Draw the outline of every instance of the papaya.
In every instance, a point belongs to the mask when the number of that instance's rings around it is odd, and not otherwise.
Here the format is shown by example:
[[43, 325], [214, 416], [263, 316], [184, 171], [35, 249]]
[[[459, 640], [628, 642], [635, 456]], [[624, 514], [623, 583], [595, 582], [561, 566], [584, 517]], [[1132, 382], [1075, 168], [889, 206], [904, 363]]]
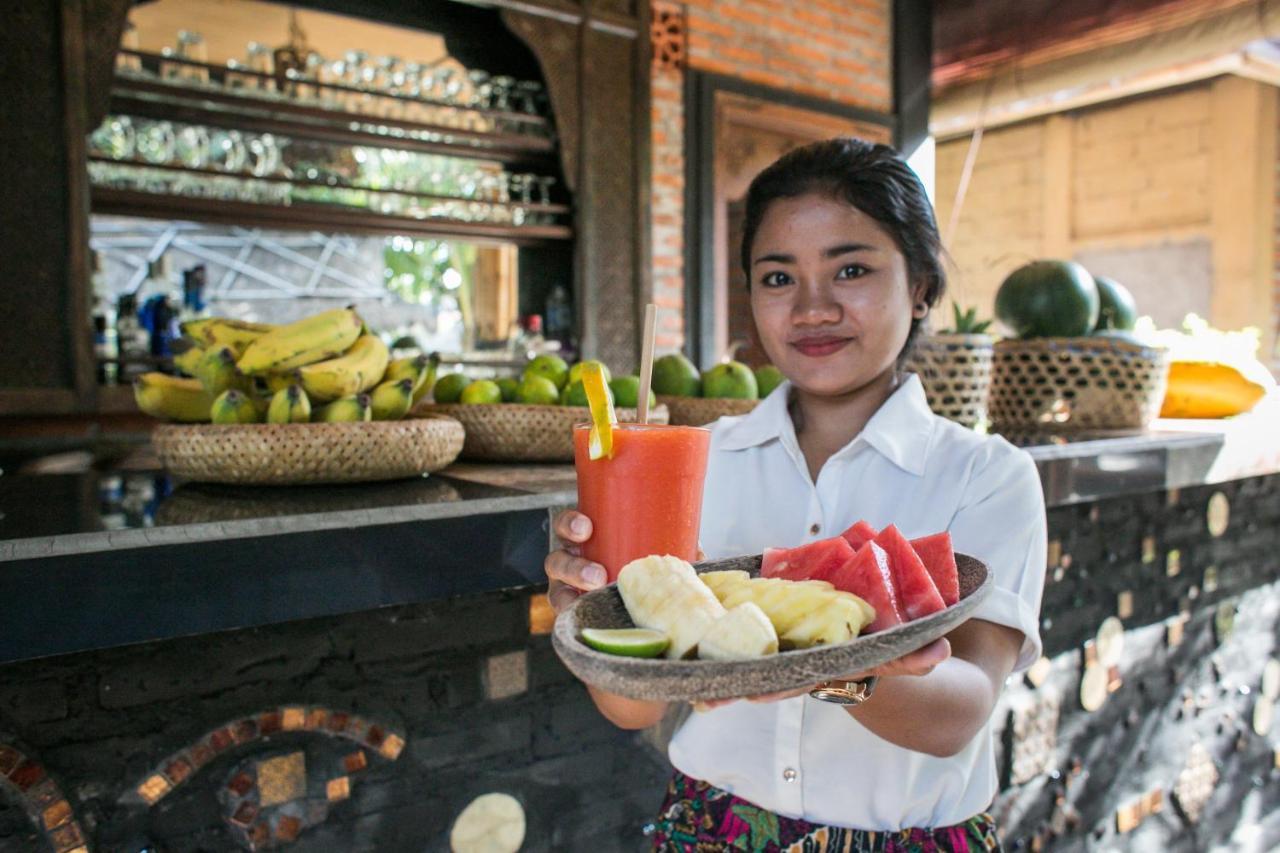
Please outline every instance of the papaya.
[[1221, 418], [1248, 412], [1265, 394], [1263, 386], [1247, 378], [1236, 368], [1223, 363], [1176, 361], [1171, 364], [1167, 389], [1160, 413], [1161, 418]]

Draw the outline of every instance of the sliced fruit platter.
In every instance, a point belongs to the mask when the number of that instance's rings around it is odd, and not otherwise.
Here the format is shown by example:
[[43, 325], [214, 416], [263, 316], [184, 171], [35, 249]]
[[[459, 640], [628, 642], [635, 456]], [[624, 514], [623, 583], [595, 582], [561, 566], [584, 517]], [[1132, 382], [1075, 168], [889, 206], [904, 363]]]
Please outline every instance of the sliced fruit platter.
[[134, 397], [142, 412], [173, 423], [157, 427], [151, 438], [166, 468], [180, 477], [205, 482], [269, 484], [335, 483], [411, 477], [443, 468], [456, 459], [463, 443], [462, 425], [444, 418], [406, 418], [415, 401], [430, 390], [438, 362], [426, 356], [393, 360], [385, 343], [349, 308], [324, 311], [289, 324], [269, 325], [224, 318], [199, 319], [183, 325], [184, 337], [174, 365], [187, 376], [148, 372], [134, 381]]
[[879, 531], [860, 521], [840, 536], [791, 549], [767, 549], [763, 554], [690, 564], [671, 556], [650, 556], [631, 562], [620, 571], [617, 583], [583, 595], [556, 619], [552, 644], [566, 665], [577, 677], [606, 691], [644, 700], [694, 701], [776, 693], [860, 673], [927, 645], [967, 620], [992, 589], [986, 566], [972, 557], [953, 553], [948, 532], [908, 541], [893, 525]]
[[[498, 462], [572, 462], [574, 458], [572, 426], [592, 420], [584, 377], [588, 365], [599, 369], [604, 381], [600, 391], [613, 404], [619, 421], [635, 422], [641, 384], [638, 376], [612, 376], [607, 366], [595, 360], [583, 360], [570, 366], [557, 355], [545, 354], [532, 359], [519, 379], [472, 380], [459, 373], [449, 373], [436, 380], [431, 399], [415, 407], [414, 414], [450, 416], [464, 425], [466, 437], [461, 457], [468, 460]], [[650, 391], [649, 423], [668, 424], [668, 411]]]

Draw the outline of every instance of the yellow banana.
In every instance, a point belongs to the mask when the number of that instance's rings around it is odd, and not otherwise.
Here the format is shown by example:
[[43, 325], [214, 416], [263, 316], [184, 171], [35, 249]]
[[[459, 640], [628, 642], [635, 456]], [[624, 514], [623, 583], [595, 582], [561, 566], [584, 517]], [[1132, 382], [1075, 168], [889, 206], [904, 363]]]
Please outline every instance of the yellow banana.
[[180, 339], [180, 345], [186, 345], [184, 349], [173, 357], [174, 366], [186, 376], [195, 377], [196, 367], [205, 353], [204, 348], [189, 338]]
[[266, 419], [268, 423], [304, 423], [310, 421], [311, 409], [310, 402], [305, 392], [299, 385], [293, 384], [275, 393], [271, 399], [267, 412]]
[[325, 311], [262, 334], [250, 343], [238, 361], [238, 365], [242, 372], [251, 375], [285, 371], [341, 355], [351, 347], [359, 336], [362, 321], [353, 310], [344, 308]]
[[415, 405], [430, 392], [434, 386], [437, 376], [440, 358], [438, 353], [432, 353], [428, 358], [428, 362], [426, 372], [413, 392], [413, 404]]
[[420, 355], [413, 357], [395, 359], [389, 362], [382, 381], [397, 380], [408, 378], [412, 380], [414, 393], [418, 392], [428, 376], [430, 365], [430, 359], [425, 355]]
[[231, 348], [239, 359], [250, 343], [274, 327], [267, 324], [254, 323], [226, 318], [213, 318], [211, 319], [190, 321], [182, 325], [183, 333], [195, 339], [204, 346], [226, 346]]
[[349, 422], [370, 421], [372, 417], [369, 394], [360, 394], [342, 398], [312, 411], [312, 422]]
[[376, 386], [370, 394], [372, 416], [372, 420], [395, 420], [403, 418], [412, 406], [412, 379], [406, 378], [398, 380], [388, 380]]
[[257, 385], [265, 389], [270, 395], [287, 388], [291, 385], [297, 384], [298, 378], [293, 372], [288, 373], [271, 373], [256, 377], [255, 378]]
[[297, 371], [298, 380], [311, 398], [320, 401], [328, 401], [370, 390], [381, 381], [387, 368], [389, 352], [385, 344], [375, 335], [360, 335], [349, 349], [339, 357], [300, 367]]
[[255, 423], [260, 420], [258, 407], [251, 395], [234, 389], [228, 389], [220, 394], [214, 399], [211, 409], [211, 419], [214, 424], [232, 424]]
[[247, 393], [251, 388], [252, 382], [237, 370], [234, 350], [229, 346], [217, 346], [206, 349], [203, 357], [196, 366], [194, 375], [209, 393], [216, 396], [231, 388]]
[[153, 417], [182, 422], [205, 422], [210, 420], [213, 398], [196, 379], [176, 377], [152, 371], [137, 377], [134, 382], [134, 396], [140, 410]]

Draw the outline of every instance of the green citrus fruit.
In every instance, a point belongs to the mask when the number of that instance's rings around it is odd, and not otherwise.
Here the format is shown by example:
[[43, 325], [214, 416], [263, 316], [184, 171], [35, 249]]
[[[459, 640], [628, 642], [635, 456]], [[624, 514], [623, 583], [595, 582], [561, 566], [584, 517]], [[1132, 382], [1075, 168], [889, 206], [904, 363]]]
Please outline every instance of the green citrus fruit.
[[754, 373], [758, 388], [758, 394], [761, 399], [766, 397], [779, 385], [786, 379], [779, 369], [770, 363], [755, 369]]
[[758, 387], [754, 373], [744, 364], [734, 361], [716, 365], [705, 372], [702, 378], [703, 395], [708, 398], [758, 399]]
[[461, 393], [460, 402], [467, 405], [490, 404], [496, 404], [501, 403], [501, 391], [497, 383], [491, 380], [478, 380], [469, 384]]
[[509, 377], [505, 377], [494, 380], [499, 388], [502, 395], [502, 402], [507, 403], [514, 402], [516, 399], [517, 390], [519, 386], [519, 380]]
[[678, 352], [659, 357], [654, 361], [651, 387], [657, 394], [664, 395], [694, 397], [701, 396], [701, 381], [698, 370], [688, 358]]
[[620, 629], [603, 629], [583, 628], [582, 639], [591, 648], [610, 654], [626, 656], [651, 658], [662, 654], [670, 643], [666, 634], [655, 630], [638, 628]]
[[[582, 380], [580, 379], [574, 383], [569, 385], [561, 399], [561, 403], [566, 406], [588, 407], [589, 403]], [[606, 385], [609, 396], [615, 405], [620, 405], [616, 400], [614, 392], [610, 386]]]
[[[625, 408], [638, 408], [640, 381], [639, 376], [629, 375], [615, 378], [608, 383], [610, 389], [614, 396], [616, 405]], [[656, 396], [650, 389], [649, 404], [651, 409], [657, 406]]]
[[516, 394], [516, 402], [531, 405], [556, 405], [559, 401], [560, 396], [559, 391], [553, 381], [543, 376], [527, 374], [519, 384]]
[[569, 368], [565, 361], [558, 356], [550, 354], [536, 356], [527, 366], [522, 377], [530, 375], [538, 375], [549, 379], [556, 384], [557, 390], [563, 390], [568, 383]]
[[435, 402], [445, 404], [458, 402], [464, 389], [471, 383], [471, 379], [460, 373], [452, 373], [439, 378], [433, 387], [432, 394]]

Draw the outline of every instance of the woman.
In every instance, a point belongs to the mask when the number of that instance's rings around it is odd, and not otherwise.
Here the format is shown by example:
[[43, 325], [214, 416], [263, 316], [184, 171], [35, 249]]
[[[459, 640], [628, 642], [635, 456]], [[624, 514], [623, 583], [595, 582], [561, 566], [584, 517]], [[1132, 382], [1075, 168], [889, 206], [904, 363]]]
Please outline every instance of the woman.
[[[754, 179], [747, 196], [742, 258], [761, 344], [787, 380], [749, 415], [721, 419], [713, 429], [699, 542], [711, 559], [832, 537], [860, 518], [877, 527], [895, 523], [910, 538], [949, 529], [956, 550], [982, 559], [994, 574], [995, 588], [971, 620], [933, 644], [869, 673], [849, 674], [852, 705], [831, 704], [803, 692], [702, 705], [677, 732], [668, 751], [676, 771], [657, 822], [655, 847], [664, 850], [976, 850], [998, 848], [994, 824], [984, 812], [998, 789], [990, 717], [1005, 678], [1039, 657], [1038, 617], [1046, 548], [1043, 496], [1032, 460], [999, 437], [984, 437], [930, 414], [919, 379], [899, 371], [903, 356], [945, 287], [937, 229], [926, 195], [916, 176], [889, 148], [849, 138], [808, 145], [784, 156]], [[581, 559], [573, 545], [546, 558], [551, 600], [558, 609], [603, 581], [604, 570]], [[653, 726], [667, 710], [663, 704], [628, 699], [589, 689], [604, 716], [625, 729]], [[590, 519], [568, 511], [557, 518], [556, 531], [565, 542], [581, 543], [591, 536]]]

